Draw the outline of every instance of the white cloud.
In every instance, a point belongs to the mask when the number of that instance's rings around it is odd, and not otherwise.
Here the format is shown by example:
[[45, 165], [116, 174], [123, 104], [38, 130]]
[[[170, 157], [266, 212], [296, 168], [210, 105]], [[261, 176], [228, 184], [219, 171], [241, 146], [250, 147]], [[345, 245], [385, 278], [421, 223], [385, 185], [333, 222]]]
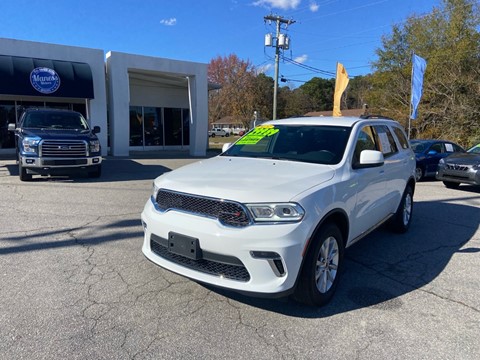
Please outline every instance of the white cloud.
[[169, 19], [163, 19], [159, 22], [162, 24], [166, 26], [172, 26], [176, 25], [177, 19], [175, 18], [171, 18]]
[[257, 75], [261, 73], [266, 73], [272, 68], [272, 64], [265, 64], [265, 65], [257, 67], [256, 69], [256, 73]]
[[294, 9], [296, 9], [299, 4], [300, 4], [301, 0], [258, 0], [253, 2], [254, 7], [255, 6], [263, 6], [271, 8], [277, 8], [285, 10]]
[[308, 57], [309, 56], [305, 54], [295, 58], [294, 61], [300, 63], [305, 63], [307, 61]]
[[319, 8], [319, 6], [315, 1], [311, 1], [309, 7], [310, 11], [313, 12], [317, 12]]

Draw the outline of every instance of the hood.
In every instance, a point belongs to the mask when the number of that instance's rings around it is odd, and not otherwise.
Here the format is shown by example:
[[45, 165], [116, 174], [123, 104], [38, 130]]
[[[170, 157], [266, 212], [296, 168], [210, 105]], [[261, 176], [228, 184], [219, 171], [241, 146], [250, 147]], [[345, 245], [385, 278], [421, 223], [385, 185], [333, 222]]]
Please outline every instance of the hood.
[[444, 158], [444, 162], [449, 164], [470, 165], [480, 164], [480, 154], [470, 153], [457, 153], [453, 154], [448, 156], [449, 157]]
[[47, 129], [27, 128], [22, 129], [22, 134], [25, 136], [36, 136], [46, 140], [51, 139], [59, 139], [86, 140], [86, 141], [93, 140], [97, 140], [97, 136], [90, 131], [92, 130], [78, 130], [56, 129]]
[[290, 161], [218, 156], [213, 158], [188, 165], [160, 176], [155, 182], [158, 187], [181, 192], [242, 202], [285, 202], [290, 201], [298, 194], [333, 178], [335, 171], [331, 166]]

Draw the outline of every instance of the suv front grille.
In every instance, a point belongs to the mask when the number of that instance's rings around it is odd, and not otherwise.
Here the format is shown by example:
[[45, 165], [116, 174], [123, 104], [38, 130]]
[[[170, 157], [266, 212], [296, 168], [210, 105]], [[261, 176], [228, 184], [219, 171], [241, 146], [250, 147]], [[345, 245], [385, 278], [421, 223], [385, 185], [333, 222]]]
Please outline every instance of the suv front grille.
[[45, 140], [40, 143], [40, 155], [43, 157], [83, 157], [87, 156], [87, 144], [85, 141], [77, 140]]
[[[167, 244], [167, 240], [153, 234], [152, 233], [150, 240], [150, 246], [153, 253], [169, 261], [174, 263], [196, 271], [212, 275], [219, 276], [229, 279], [238, 281], [247, 282], [250, 280], [250, 276], [247, 270], [243, 264], [239, 259], [230, 257], [223, 257], [219, 255], [211, 254], [212, 259], [208, 259], [209, 255], [205, 253], [204, 258], [198, 260], [194, 260], [168, 251]], [[218, 261], [213, 259], [214, 257], [218, 257]]]
[[202, 197], [188, 194], [179, 193], [163, 189], [158, 192], [156, 200], [158, 206], [162, 211], [173, 210], [171, 209], [178, 210], [199, 215], [218, 219], [222, 224], [237, 227], [244, 227], [250, 225], [250, 220], [245, 209], [241, 204], [229, 201], [218, 199]]
[[452, 164], [446, 164], [445, 167], [446, 169], [460, 171], [467, 171], [469, 170], [469, 166], [464, 165]]

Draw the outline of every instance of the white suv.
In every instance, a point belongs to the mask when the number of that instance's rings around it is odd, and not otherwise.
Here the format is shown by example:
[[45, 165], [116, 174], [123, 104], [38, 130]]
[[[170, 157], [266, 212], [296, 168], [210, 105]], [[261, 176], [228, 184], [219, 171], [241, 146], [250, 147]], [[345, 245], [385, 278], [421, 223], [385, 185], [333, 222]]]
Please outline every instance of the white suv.
[[406, 232], [411, 221], [415, 183], [415, 158], [402, 127], [395, 121], [381, 117], [359, 118], [328, 117], [306, 118], [288, 119], [263, 123], [231, 145], [227, 145], [219, 156], [194, 163], [165, 174], [155, 179], [151, 198], [147, 202], [141, 215], [144, 228], [143, 252], [148, 259], [164, 268], [200, 282], [258, 296], [278, 297], [293, 294], [298, 301], [313, 305], [324, 305], [335, 291], [343, 264], [344, 249], [386, 222], [397, 232]]

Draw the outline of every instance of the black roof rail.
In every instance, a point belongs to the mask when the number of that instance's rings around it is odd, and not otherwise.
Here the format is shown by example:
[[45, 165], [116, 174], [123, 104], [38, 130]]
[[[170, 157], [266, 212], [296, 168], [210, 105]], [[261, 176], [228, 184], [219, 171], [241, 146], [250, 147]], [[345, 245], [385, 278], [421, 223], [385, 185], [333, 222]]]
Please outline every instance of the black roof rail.
[[359, 118], [364, 119], [380, 119], [395, 120], [392, 118], [380, 115], [373, 115], [375, 114], [369, 115], [363, 115], [363, 114], [359, 116], [361, 117]]

